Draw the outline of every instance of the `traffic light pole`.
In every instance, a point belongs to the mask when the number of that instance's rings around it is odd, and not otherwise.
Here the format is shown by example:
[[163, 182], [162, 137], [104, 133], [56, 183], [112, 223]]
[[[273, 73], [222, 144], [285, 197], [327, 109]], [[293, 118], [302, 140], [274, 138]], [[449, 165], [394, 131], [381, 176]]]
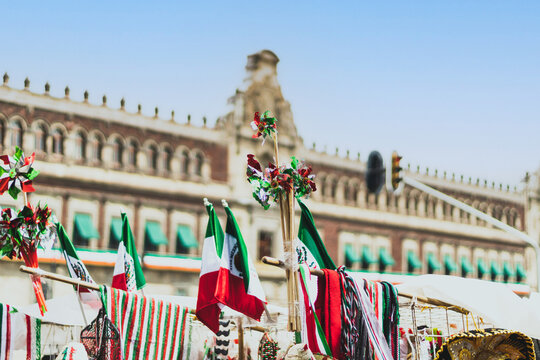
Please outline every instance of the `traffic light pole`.
[[480, 211], [458, 200], [439, 191], [416, 180], [408, 177], [403, 177], [403, 183], [426, 193], [458, 208], [502, 230], [515, 236], [533, 247], [536, 253], [537, 263], [536, 262], [537, 274], [537, 290], [540, 291], [540, 245], [525, 233], [496, 219], [491, 216]]

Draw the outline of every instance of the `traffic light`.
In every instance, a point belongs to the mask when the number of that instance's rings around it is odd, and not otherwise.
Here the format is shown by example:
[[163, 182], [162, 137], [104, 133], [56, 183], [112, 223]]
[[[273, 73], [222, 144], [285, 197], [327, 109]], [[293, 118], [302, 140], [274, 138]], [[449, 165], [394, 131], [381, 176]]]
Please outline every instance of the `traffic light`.
[[402, 167], [400, 166], [400, 162], [403, 156], [399, 156], [397, 152], [395, 150], [392, 154], [391, 159], [391, 179], [390, 177], [391, 187], [393, 191], [399, 190], [398, 189], [403, 179], [401, 176]]
[[367, 165], [366, 177], [366, 181], [367, 189], [369, 193], [379, 193], [385, 182], [385, 172], [382, 155], [377, 151], [372, 151], [369, 155]]

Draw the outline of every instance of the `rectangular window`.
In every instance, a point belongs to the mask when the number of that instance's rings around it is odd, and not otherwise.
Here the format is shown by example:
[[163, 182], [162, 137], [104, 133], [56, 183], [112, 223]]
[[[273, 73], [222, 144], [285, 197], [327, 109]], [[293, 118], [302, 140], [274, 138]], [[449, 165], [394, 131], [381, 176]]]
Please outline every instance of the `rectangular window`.
[[256, 260], [260, 260], [263, 256], [272, 256], [272, 243], [273, 233], [271, 232], [265, 231], [261, 231], [259, 232], [258, 243], [258, 259]]
[[90, 239], [99, 239], [100, 236], [92, 221], [91, 215], [86, 213], [76, 213], [74, 216], [74, 220], [73, 241], [74, 245], [84, 247], [88, 247]]
[[188, 254], [190, 251], [190, 249], [197, 249], [199, 245], [197, 240], [190, 226], [186, 225], [177, 225], [177, 239], [176, 254]]
[[160, 245], [167, 245], [168, 243], [167, 237], [164, 234], [160, 223], [156, 221], [147, 221], [145, 227], [145, 244], [144, 248], [145, 252], [157, 252]]

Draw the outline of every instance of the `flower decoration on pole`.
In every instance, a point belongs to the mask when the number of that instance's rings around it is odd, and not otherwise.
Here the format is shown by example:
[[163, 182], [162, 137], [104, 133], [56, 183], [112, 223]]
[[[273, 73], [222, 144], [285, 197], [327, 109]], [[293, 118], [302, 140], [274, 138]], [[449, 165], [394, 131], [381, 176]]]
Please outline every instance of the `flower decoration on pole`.
[[35, 190], [32, 184], [32, 180], [39, 174], [39, 171], [33, 168], [33, 164], [35, 157], [35, 153], [28, 157], [24, 157], [23, 151], [19, 147], [15, 147], [15, 153], [13, 156], [3, 155], [0, 156], [0, 195], [7, 191], [13, 199], [17, 199], [19, 193], [34, 192]]
[[253, 188], [253, 197], [262, 205], [265, 210], [269, 208], [272, 203], [278, 202], [280, 197], [292, 189], [296, 197], [303, 197], [308, 195], [312, 192], [317, 190], [314, 180], [315, 175], [311, 173], [313, 168], [292, 156], [291, 163], [287, 165], [283, 165], [278, 168], [273, 163], [269, 163], [267, 168], [263, 170], [260, 164], [255, 158], [253, 154], [248, 154], [247, 170], [246, 175]]
[[[0, 215], [0, 257], [6, 256], [11, 259], [23, 259], [27, 267], [38, 268], [37, 248], [41, 245], [45, 249], [49, 249], [52, 247], [56, 233], [51, 221], [51, 209], [47, 206], [42, 207], [39, 205], [35, 208], [28, 204], [21, 210], [17, 213], [10, 208], [2, 209]], [[40, 277], [35, 275], [31, 275], [34, 290], [39, 308], [42, 315], [47, 311]]]
[[265, 111], [261, 116], [259, 112], [255, 112], [254, 119], [251, 123], [252, 129], [257, 132], [251, 137], [256, 138], [263, 137], [263, 144], [267, 137], [272, 137], [273, 134], [277, 133], [277, 119], [271, 115], [270, 111]]

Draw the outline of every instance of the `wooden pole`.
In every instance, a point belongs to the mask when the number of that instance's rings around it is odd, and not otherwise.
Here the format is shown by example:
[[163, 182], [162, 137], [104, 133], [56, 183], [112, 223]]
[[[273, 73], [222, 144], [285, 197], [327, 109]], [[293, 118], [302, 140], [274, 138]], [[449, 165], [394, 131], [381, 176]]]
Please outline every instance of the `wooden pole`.
[[[416, 297], [417, 300], [424, 303], [436, 306], [444, 307], [450, 310], [464, 314], [468, 314], [471, 312], [466, 309], [443, 301], [427, 297], [419, 296], [415, 296], [411, 294], [405, 293], [400, 291], [398, 294], [399, 296], [412, 299]], [[272, 265], [277, 267], [284, 268], [285, 266], [284, 262], [278, 259], [269, 256], [265, 256], [261, 259], [264, 264]], [[319, 277], [323, 277], [324, 273], [321, 269], [310, 269], [311, 274]]]
[[74, 279], [66, 276], [54, 273], [48, 272], [38, 268], [33, 268], [22, 265], [19, 267], [19, 271], [34, 275], [35, 275], [69, 284], [86, 288], [93, 290], [100, 291], [100, 286], [97, 284], [84, 281], [78, 279]]
[[242, 319], [240, 316], [237, 320], [238, 341], [238, 347], [239, 355], [238, 359], [241, 360], [245, 360], [244, 338], [244, 332], [243, 328]]
[[[294, 235], [294, 190], [292, 189], [285, 194], [280, 195], [279, 199], [280, 211], [280, 219], [281, 223], [284, 252], [288, 266], [285, 270], [286, 272], [287, 289], [288, 309], [289, 313], [288, 320], [288, 330], [296, 332], [300, 331], [300, 319], [296, 279], [296, 275], [292, 267], [294, 256], [292, 243]], [[273, 136], [274, 150], [274, 155], [277, 169], [280, 166], [279, 157], [278, 136], [275, 132]]]

